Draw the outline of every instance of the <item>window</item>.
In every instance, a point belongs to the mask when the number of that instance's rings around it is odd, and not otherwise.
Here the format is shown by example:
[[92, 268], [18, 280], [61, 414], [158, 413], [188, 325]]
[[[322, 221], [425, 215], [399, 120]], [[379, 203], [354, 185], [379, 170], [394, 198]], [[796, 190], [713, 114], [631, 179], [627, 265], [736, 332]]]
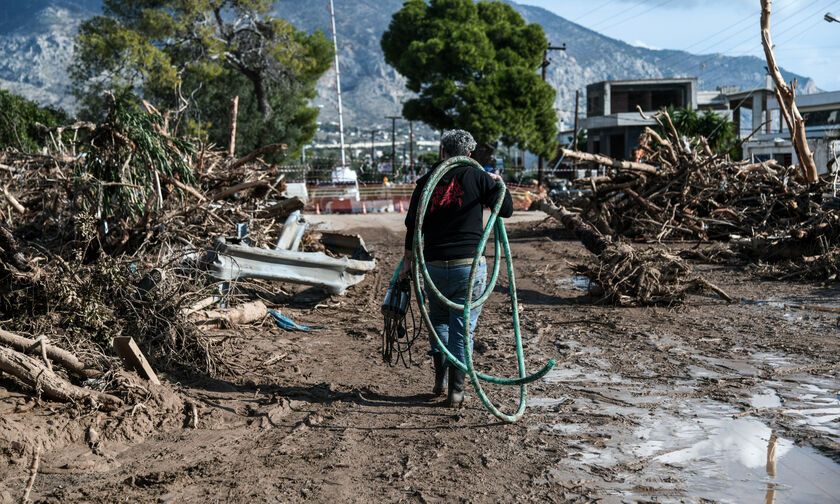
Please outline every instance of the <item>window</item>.
[[810, 111], [804, 112], [802, 113], [806, 126], [821, 126], [840, 125], [840, 109], [828, 109], [830, 110]]

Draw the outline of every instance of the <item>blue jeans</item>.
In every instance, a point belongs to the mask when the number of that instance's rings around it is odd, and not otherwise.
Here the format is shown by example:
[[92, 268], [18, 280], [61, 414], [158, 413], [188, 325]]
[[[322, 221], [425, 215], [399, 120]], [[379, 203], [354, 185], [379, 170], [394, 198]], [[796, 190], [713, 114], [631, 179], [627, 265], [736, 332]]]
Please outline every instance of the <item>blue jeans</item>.
[[[464, 328], [463, 311], [449, 308], [439, 300], [427, 285], [426, 294], [430, 304], [429, 313], [432, 324], [440, 339], [450, 353], [461, 362], [465, 364], [463, 342]], [[427, 265], [427, 269], [430, 277], [439, 291], [450, 300], [459, 304], [464, 304], [471, 269], [471, 265], [448, 267], [442, 267]], [[480, 263], [477, 270], [472, 296], [473, 301], [479, 298], [484, 292], [486, 284], [486, 263]], [[482, 307], [479, 306], [470, 311], [469, 343], [472, 349], [473, 333]], [[430, 356], [440, 352], [433, 336], [430, 332], [429, 337], [431, 349]]]

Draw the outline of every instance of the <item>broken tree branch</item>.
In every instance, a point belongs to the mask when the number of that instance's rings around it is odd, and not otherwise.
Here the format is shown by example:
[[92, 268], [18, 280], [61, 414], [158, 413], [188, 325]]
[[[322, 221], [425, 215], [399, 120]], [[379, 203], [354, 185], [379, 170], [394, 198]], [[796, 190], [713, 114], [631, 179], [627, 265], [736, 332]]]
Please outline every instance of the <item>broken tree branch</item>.
[[29, 339], [7, 331], [0, 329], [0, 343], [22, 352], [27, 352], [34, 348], [42, 346], [45, 357], [58, 364], [67, 370], [80, 377], [89, 377], [98, 372], [90, 369], [85, 369], [84, 365], [76, 356], [69, 352], [60, 348], [47, 344], [39, 343], [40, 338], [37, 340]]
[[779, 105], [788, 124], [796, 153], [803, 170], [806, 180], [810, 183], [816, 182], [818, 178], [818, 172], [806, 138], [804, 121], [795, 103], [796, 80], [792, 81], [791, 86], [786, 85], [783, 77], [776, 63], [773, 48], [770, 31], [771, 0], [761, 0], [761, 35], [768, 68], [776, 87], [776, 94], [779, 99]]
[[76, 386], [66, 381], [51, 371], [42, 363], [22, 353], [6, 347], [0, 347], [0, 370], [18, 379], [25, 384], [36, 389], [40, 389], [47, 398], [63, 401], [76, 401], [93, 400], [100, 403], [107, 409], [115, 409], [123, 405], [123, 401], [115, 396]]
[[227, 169], [231, 170], [235, 169], [267, 153], [282, 149], [286, 149], [287, 145], [284, 143], [277, 143], [262, 147], [250, 153], [231, 164]]
[[560, 147], [558, 152], [564, 156], [570, 158], [599, 164], [622, 170], [640, 171], [645, 173], [654, 174], [658, 174], [658, 170], [655, 166], [644, 163], [618, 160], [598, 154], [580, 152]]
[[238, 113], [239, 96], [237, 95], [231, 102], [230, 125], [230, 135], [228, 153], [229, 158], [233, 158], [235, 154], [237, 121]]

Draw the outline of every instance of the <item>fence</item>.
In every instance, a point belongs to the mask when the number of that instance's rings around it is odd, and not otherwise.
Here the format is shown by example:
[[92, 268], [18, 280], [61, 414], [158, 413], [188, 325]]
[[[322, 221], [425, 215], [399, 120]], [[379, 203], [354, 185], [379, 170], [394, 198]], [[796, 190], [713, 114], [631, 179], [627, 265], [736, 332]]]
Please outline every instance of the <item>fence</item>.
[[[312, 211], [317, 210], [327, 213], [351, 213], [404, 211], [408, 209], [412, 193], [416, 186], [412, 184], [360, 184], [357, 192], [356, 185], [333, 185], [307, 185], [308, 201], [307, 208]], [[515, 210], [527, 210], [536, 197], [534, 186], [524, 186], [508, 185], [513, 201]]]

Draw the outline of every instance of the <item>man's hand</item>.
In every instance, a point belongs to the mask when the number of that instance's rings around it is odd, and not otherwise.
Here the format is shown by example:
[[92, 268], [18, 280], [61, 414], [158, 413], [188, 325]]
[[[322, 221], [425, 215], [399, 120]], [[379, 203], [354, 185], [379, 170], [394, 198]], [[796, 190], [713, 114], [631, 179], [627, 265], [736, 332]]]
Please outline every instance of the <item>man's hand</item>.
[[411, 280], [413, 277], [413, 268], [414, 264], [413, 257], [413, 252], [410, 250], [405, 250], [403, 263], [400, 272], [398, 276], [398, 281], [402, 281], [406, 279]]

